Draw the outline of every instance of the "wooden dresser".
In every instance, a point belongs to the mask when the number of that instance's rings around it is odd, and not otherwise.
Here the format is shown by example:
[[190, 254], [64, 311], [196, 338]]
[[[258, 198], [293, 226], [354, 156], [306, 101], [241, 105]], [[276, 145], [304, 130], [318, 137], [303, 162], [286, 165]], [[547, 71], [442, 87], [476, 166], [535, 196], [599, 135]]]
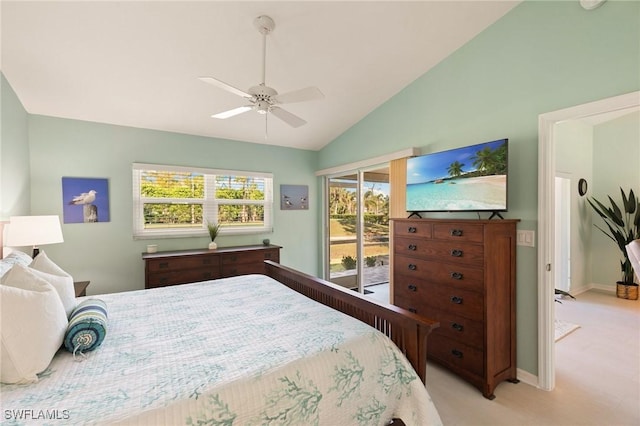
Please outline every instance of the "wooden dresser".
[[215, 250], [199, 249], [160, 252], [154, 253], [143, 253], [142, 257], [145, 263], [145, 288], [150, 288], [181, 284], [254, 273], [265, 273], [264, 260], [279, 262], [281, 246], [272, 245], [252, 245], [250, 246], [242, 246], [219, 248]]
[[447, 368], [479, 388], [485, 397], [493, 400], [495, 387], [505, 379], [517, 383], [516, 346], [516, 220], [394, 219], [393, 224], [393, 304], [438, 321], [442, 324], [429, 337], [428, 358]]

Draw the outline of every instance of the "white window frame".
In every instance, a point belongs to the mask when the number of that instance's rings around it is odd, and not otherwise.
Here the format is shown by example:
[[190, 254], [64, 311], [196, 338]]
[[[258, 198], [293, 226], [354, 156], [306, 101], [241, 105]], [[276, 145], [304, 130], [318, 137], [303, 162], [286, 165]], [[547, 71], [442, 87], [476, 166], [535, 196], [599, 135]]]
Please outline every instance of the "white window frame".
[[[224, 204], [260, 204], [264, 206], [264, 226], [233, 226], [225, 225], [220, 228], [220, 235], [238, 235], [273, 233], [273, 173], [213, 169], [141, 163], [132, 163], [133, 215], [133, 239], [140, 239], [196, 237], [209, 237], [205, 223], [199, 229], [170, 228], [144, 229], [144, 204], [150, 202], [203, 204], [203, 218], [217, 221], [218, 206]], [[141, 196], [141, 177], [144, 170], [190, 173], [199, 173], [204, 175], [205, 194], [203, 199], [182, 198], [178, 199], [166, 198], [147, 198]], [[264, 179], [265, 183], [265, 200], [215, 199], [215, 187], [217, 175], [231, 176], [256, 177]]]

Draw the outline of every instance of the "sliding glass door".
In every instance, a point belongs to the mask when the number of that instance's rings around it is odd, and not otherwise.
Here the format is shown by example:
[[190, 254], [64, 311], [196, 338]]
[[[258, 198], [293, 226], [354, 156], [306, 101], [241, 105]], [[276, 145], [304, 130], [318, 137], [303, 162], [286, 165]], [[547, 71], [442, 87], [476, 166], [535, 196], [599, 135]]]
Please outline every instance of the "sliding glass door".
[[357, 291], [366, 293], [366, 287], [389, 282], [389, 183], [387, 167], [379, 167], [371, 170], [360, 170], [326, 178], [327, 197], [326, 218], [327, 227], [325, 276], [332, 282]]

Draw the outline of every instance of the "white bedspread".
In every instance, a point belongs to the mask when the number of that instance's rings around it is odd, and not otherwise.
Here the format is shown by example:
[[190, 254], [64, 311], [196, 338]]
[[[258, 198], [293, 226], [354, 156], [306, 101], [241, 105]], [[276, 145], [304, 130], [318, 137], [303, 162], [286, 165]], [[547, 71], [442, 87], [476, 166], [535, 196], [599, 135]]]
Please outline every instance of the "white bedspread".
[[308, 299], [265, 276], [250, 275], [200, 283], [100, 296], [108, 305], [109, 321], [105, 342], [83, 362], [74, 361], [71, 354], [61, 350], [35, 385], [1, 385], [2, 424], [124, 424], [297, 425], [382, 425], [397, 416], [410, 425], [442, 424], [438, 414], [424, 386], [406, 359], [388, 338], [363, 323]]

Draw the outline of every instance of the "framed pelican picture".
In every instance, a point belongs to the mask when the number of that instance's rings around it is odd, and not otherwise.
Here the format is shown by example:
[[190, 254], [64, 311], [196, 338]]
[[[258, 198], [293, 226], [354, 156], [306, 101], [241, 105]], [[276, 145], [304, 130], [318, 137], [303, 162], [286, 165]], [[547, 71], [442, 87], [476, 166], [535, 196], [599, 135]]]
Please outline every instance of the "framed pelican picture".
[[109, 207], [109, 202], [108, 179], [104, 178], [92, 178], [62, 177], [63, 211], [63, 219], [64, 223], [85, 223], [110, 222]]

